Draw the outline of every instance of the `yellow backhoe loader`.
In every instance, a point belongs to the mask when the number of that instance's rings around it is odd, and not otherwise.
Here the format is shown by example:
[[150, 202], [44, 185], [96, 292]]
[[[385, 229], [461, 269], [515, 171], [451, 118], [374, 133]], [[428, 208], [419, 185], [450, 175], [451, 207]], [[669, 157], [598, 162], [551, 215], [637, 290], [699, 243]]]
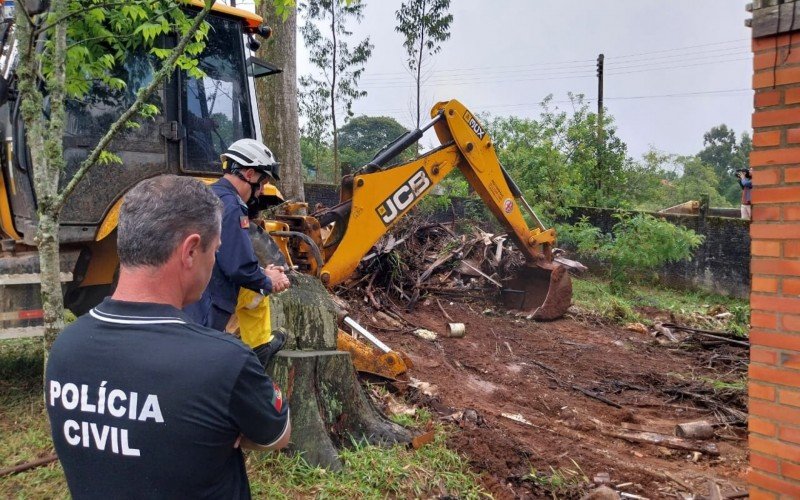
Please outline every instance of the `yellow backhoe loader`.
[[[282, 215], [264, 225], [291, 266], [320, 278], [329, 288], [350, 277], [367, 251], [450, 172], [458, 168], [513, 238], [528, 262], [524, 272], [506, 285], [504, 293], [510, 307], [530, 310], [537, 319], [559, 318], [571, 303], [571, 282], [565, 268], [553, 259], [554, 231], [543, 226], [499, 162], [491, 139], [474, 115], [456, 100], [436, 104], [429, 123], [395, 140], [355, 174], [343, 179], [340, 204], [312, 215]], [[205, 51], [198, 57], [204, 78], [192, 78], [180, 70], [161, 86], [152, 101], [162, 112], [138, 129], [125, 131], [115, 140], [112, 150], [124, 161], [122, 166], [94, 168], [80, 183], [62, 210], [60, 233], [65, 306], [78, 315], [87, 311], [111, 291], [118, 265], [115, 228], [123, 195], [140, 180], [164, 173], [193, 176], [210, 181], [222, 175], [219, 156], [235, 139], [257, 137], [249, 79], [275, 73], [281, 70], [246, 53], [244, 38], [269, 34], [258, 15], [217, 3], [207, 18], [212, 27]], [[13, 75], [16, 52], [11, 19], [0, 24], [0, 139], [0, 279], [0, 339], [42, 335], [39, 292], [39, 264], [35, 243], [37, 201]], [[152, 73], [151, 58], [144, 51], [130, 54], [130, 63], [121, 68], [119, 77], [130, 83], [124, 92], [113, 92], [97, 84], [84, 101], [69, 101], [64, 142], [66, 165], [64, 179], [69, 179], [111, 122], [122, 113]], [[386, 349], [371, 355], [371, 347], [343, 338], [339, 345], [353, 353], [357, 366], [392, 377], [402, 372], [402, 357]], [[417, 142], [430, 127], [434, 129], [442, 145], [412, 161], [385, 169], [402, 150]], [[203, 2], [190, 0], [187, 10], [197, 9]], [[524, 220], [523, 210], [536, 225], [531, 230]]]

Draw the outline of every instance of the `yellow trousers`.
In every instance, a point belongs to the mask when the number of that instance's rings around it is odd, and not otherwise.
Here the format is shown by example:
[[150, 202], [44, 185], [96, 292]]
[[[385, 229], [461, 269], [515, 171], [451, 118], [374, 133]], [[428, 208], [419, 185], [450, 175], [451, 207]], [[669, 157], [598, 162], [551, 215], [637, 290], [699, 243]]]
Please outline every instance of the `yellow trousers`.
[[270, 312], [270, 303], [269, 298], [251, 290], [245, 288], [241, 288], [239, 294], [235, 315], [238, 319], [238, 324], [241, 340], [247, 345], [252, 348], [265, 344], [272, 340], [272, 334]]

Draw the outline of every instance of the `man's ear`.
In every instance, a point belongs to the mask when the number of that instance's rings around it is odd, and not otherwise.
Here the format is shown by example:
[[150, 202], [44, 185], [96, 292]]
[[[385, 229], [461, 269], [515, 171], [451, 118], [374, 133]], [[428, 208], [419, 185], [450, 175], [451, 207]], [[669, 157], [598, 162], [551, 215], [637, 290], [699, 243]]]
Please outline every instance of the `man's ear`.
[[188, 267], [192, 267], [198, 255], [202, 249], [201, 244], [201, 239], [200, 235], [196, 233], [192, 233], [185, 238], [180, 246], [181, 256], [181, 262]]

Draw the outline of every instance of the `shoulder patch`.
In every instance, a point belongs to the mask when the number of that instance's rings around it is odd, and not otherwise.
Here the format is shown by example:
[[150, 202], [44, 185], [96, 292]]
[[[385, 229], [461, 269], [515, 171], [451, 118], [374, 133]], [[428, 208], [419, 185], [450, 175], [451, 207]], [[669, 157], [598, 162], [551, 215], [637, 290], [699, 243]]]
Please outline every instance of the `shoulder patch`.
[[271, 403], [275, 409], [279, 412], [282, 410], [283, 403], [282, 398], [282, 393], [278, 385], [273, 382], [273, 394]]
[[240, 227], [243, 229], [248, 229], [250, 226], [250, 221], [248, 217], [249, 216], [243, 215], [241, 216], [240, 217]]

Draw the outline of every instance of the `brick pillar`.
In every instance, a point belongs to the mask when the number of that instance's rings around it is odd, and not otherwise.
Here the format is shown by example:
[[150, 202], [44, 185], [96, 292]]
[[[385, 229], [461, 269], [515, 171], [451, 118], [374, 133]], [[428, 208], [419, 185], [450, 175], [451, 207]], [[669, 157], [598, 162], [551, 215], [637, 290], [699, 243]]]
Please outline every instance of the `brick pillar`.
[[754, 64], [753, 87], [755, 91], [752, 121], [754, 149], [750, 158], [753, 175], [753, 221], [750, 228], [752, 241], [751, 340], [749, 399], [750, 490], [752, 499], [800, 498], [800, 4], [793, 1], [777, 5], [775, 0], [754, 1], [752, 25]]

